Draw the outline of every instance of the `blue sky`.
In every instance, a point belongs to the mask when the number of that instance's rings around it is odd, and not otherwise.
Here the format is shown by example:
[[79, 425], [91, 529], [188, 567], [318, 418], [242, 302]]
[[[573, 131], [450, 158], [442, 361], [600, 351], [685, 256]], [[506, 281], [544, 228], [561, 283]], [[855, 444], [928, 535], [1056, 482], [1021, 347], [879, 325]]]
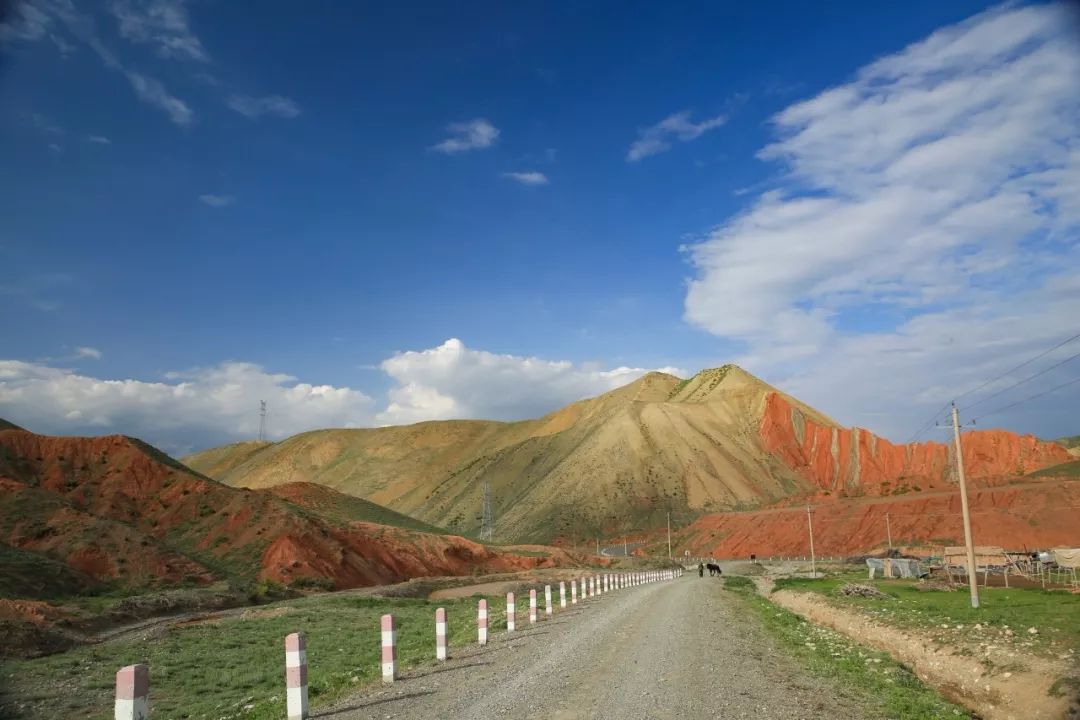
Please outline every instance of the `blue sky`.
[[[1077, 245], [1080, 111], [1062, 85], [1080, 54], [1063, 6], [968, 3], [697, 4], [674, 9], [653, 3], [475, 4], [451, 11], [442, 4], [259, 4], [165, 0], [88, 3], [30, 0], [3, 26], [4, 57], [0, 77], [0, 184], [0, 327], [0, 414], [46, 432], [127, 432], [177, 451], [251, 435], [259, 397], [269, 396], [275, 436], [324, 425], [368, 425], [450, 417], [524, 418], [661, 367], [687, 373], [733, 360], [840, 419], [904, 440], [947, 398], [1080, 331]], [[992, 419], [993, 424], [1049, 435], [1080, 432], [1074, 387]], [[1017, 399], [1078, 375], [1068, 364], [1000, 399]]]

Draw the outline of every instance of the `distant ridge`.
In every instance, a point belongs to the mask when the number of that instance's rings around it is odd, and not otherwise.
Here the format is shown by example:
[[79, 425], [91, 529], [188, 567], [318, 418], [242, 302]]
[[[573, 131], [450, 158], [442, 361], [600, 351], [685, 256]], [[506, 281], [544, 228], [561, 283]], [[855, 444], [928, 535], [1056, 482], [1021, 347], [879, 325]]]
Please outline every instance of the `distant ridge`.
[[[823, 413], [778, 390], [738, 366], [729, 365], [701, 371], [687, 380], [654, 371], [618, 389], [570, 404], [537, 419], [509, 423], [478, 420], [425, 422], [407, 426], [306, 432], [265, 447], [243, 442], [184, 457], [186, 464], [230, 485], [263, 488], [299, 481], [317, 483], [461, 533], [475, 534], [480, 528], [484, 485], [492, 485], [496, 539], [511, 541], [566, 541], [578, 544], [664, 526], [668, 511], [679, 524], [705, 513], [760, 507], [793, 499], [891, 495], [951, 487], [950, 448], [944, 444], [895, 445], [861, 428], [845, 428]], [[1060, 445], [1001, 431], [969, 432], [965, 453], [972, 482], [996, 483], [1074, 458]]]

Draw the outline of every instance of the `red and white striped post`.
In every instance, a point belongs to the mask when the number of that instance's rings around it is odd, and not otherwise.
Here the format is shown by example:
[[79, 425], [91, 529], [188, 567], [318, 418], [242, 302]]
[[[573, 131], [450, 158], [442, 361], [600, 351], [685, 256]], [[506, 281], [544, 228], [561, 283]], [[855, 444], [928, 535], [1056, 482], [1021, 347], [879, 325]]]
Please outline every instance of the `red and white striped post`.
[[293, 633], [286, 636], [285, 643], [286, 690], [287, 712], [288, 720], [303, 720], [308, 717], [308, 687], [306, 649], [306, 639], [302, 633]]
[[560, 608], [564, 610], [567, 606], [566, 597], [566, 586], [565, 581], [560, 581], [559, 587], [560, 601]]
[[589, 597], [595, 597], [595, 576], [589, 576]]
[[445, 608], [436, 608], [435, 617], [436, 655], [437, 660], [444, 661], [447, 659], [447, 616]]
[[570, 581], [571, 597], [572, 604], [577, 604], [577, 582], [574, 578]]
[[[137, 664], [121, 668], [116, 675], [115, 698], [115, 720], [147, 720], [149, 716], [148, 694], [149, 690], [149, 666], [145, 664]], [[306, 704], [305, 702], [304, 716], [297, 715], [296, 718], [306, 717]], [[290, 719], [294, 717], [290, 713]]]
[[486, 645], [488, 640], [488, 604], [486, 599], [480, 599], [478, 603], [478, 643], [481, 645]]
[[582, 577], [583, 578], [579, 578], [580, 592], [581, 598], [583, 603], [587, 596], [586, 578]]
[[516, 628], [516, 619], [515, 596], [513, 592], [508, 592], [506, 598], [506, 607], [507, 629], [508, 632], [513, 632]]
[[535, 624], [537, 621], [537, 593], [535, 588], [530, 590], [530, 603], [529, 614], [530, 624]]
[[603, 582], [604, 586], [604, 592], [608, 592], [611, 590], [610, 583], [610, 576], [605, 573]]
[[545, 614], [550, 618], [553, 614], [552, 596], [552, 592], [550, 584], [546, 584], [545, 587]]
[[386, 683], [394, 682], [396, 678], [396, 634], [393, 614], [381, 615], [381, 658], [382, 680]]

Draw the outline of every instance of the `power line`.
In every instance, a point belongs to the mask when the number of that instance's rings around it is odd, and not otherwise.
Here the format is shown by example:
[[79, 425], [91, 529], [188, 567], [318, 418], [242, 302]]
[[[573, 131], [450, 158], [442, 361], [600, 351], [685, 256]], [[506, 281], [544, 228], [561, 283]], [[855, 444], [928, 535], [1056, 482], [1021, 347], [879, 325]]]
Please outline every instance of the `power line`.
[[1024, 367], [1049, 354], [1055, 350], [1075, 340], [1080, 339], [1080, 334], [1079, 332], [1047, 350], [1031, 358], [987, 381], [975, 388], [953, 398], [953, 402], [967, 396], [975, 393], [1002, 378]]
[[1009, 390], [1047, 373], [1079, 357], [1080, 357], [1080, 352], [1079, 352], [1059, 362], [1012, 384], [994, 393], [963, 408], [966, 411], [987, 401], [1003, 394]]
[[907, 440], [908, 445], [934, 425], [943, 412], [949, 408], [950, 404], [979, 391], [1006, 376], [1038, 360], [1063, 346], [1080, 338], [1080, 332], [1010, 369], [955, 397], [951, 401], [946, 403]]
[[973, 422], [982, 418], [997, 414], [1013, 408], [1032, 400], [1039, 398], [1069, 386], [1080, 383], [1080, 376], [1072, 380], [1040, 393], [1031, 396], [983, 414], [973, 419]]

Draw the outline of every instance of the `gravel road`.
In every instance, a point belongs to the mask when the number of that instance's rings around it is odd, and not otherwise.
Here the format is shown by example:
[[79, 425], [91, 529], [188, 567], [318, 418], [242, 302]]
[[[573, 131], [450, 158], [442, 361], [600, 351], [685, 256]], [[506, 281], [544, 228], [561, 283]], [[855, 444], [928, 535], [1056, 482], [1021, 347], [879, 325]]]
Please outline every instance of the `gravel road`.
[[335, 720], [391, 718], [408, 720], [522, 718], [542, 715], [559, 720], [578, 718], [644, 719], [751, 718], [771, 720], [871, 718], [877, 716], [827, 681], [811, 677], [771, 641], [735, 598], [722, 590], [720, 580], [688, 574], [681, 579], [620, 590], [588, 600], [530, 628], [513, 633], [497, 633], [487, 647], [451, 649], [452, 659], [441, 666], [416, 669], [392, 685], [365, 691], [314, 715]]

